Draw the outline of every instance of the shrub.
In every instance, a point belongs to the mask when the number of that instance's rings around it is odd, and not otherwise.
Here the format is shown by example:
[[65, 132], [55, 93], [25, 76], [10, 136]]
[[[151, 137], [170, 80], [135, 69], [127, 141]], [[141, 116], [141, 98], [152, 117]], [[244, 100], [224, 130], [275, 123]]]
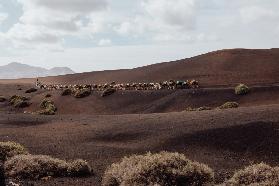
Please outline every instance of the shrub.
[[218, 107], [220, 108], [218, 109], [223, 109], [238, 108], [239, 106], [240, 105], [236, 102], [227, 102], [222, 105]]
[[102, 97], [105, 97], [111, 95], [116, 92], [116, 90], [112, 88], [110, 88], [106, 89], [104, 92], [103, 90]]
[[66, 89], [62, 91], [61, 96], [67, 96], [72, 94], [72, 90], [70, 89]]
[[37, 91], [37, 89], [35, 88], [31, 88], [27, 90], [26, 89], [25, 93], [32, 93]]
[[235, 186], [244, 185], [263, 185], [270, 186], [274, 185], [274, 186], [279, 184], [279, 167], [274, 167], [276, 168], [270, 167], [270, 166], [263, 163], [259, 164], [253, 165], [246, 167], [246, 168], [235, 173], [232, 178], [225, 183], [225, 185]]
[[136, 186], [143, 185], [153, 185], [176, 186], [206, 185], [213, 181], [214, 174], [212, 170], [208, 166], [194, 162], [189, 160], [182, 154], [177, 153], [161, 152], [162, 153], [154, 154], [148, 153], [144, 155], [134, 155], [130, 157], [126, 157], [122, 159], [120, 163], [116, 163], [111, 165], [106, 171], [103, 178], [103, 186], [109, 186], [132, 185]]
[[7, 160], [7, 159], [12, 157], [16, 155], [24, 154], [28, 154], [27, 150], [21, 145], [17, 143], [13, 142], [0, 142], [0, 160], [3, 161]]
[[11, 97], [10, 100], [10, 104], [16, 108], [24, 108], [30, 106], [31, 103], [28, 102], [28, 98], [21, 96], [15, 95]]
[[83, 98], [89, 96], [91, 93], [92, 92], [88, 89], [82, 89], [75, 91], [74, 96], [74, 97], [79, 98]]
[[248, 93], [249, 91], [249, 87], [244, 84], [239, 84], [239, 85], [235, 87], [235, 94], [238, 95], [244, 95]]
[[86, 161], [82, 160], [78, 160], [71, 162], [67, 162], [63, 160], [58, 159], [43, 155], [19, 155], [12, 158], [5, 162], [4, 167], [6, 177], [18, 178], [27, 179], [38, 179], [44, 177], [50, 176], [55, 177], [78, 176], [83, 176], [91, 174], [91, 168]]
[[3, 96], [0, 96], [0, 102], [5, 102], [6, 100], [7, 99]]
[[47, 100], [46, 99], [42, 101], [40, 105], [40, 109], [41, 108], [44, 110], [38, 111], [38, 114], [43, 115], [54, 115], [57, 110], [56, 106], [55, 106], [53, 101]]

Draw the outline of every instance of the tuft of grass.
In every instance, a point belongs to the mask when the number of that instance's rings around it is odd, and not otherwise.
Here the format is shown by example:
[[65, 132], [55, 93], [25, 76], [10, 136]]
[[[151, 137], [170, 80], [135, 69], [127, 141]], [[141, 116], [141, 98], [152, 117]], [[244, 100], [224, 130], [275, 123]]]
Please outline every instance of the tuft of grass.
[[133, 155], [130, 157], [126, 157], [122, 159], [119, 163], [115, 163], [110, 166], [105, 172], [102, 183], [103, 186], [109, 186], [132, 185], [138, 186], [143, 185], [153, 185], [176, 186], [180, 186], [184, 185], [191, 186], [201, 186], [209, 184], [213, 182], [214, 176], [212, 169], [205, 165], [195, 162], [190, 161], [182, 154], [176, 153], [163, 152], [155, 154], [148, 153], [144, 155]]
[[6, 161], [7, 159], [17, 155], [24, 154], [28, 154], [28, 151], [21, 145], [17, 143], [8, 141], [9, 142], [0, 142], [0, 160], [2, 161]]
[[91, 174], [91, 168], [87, 162], [83, 160], [76, 160], [72, 162], [69, 162], [48, 156], [44, 155], [19, 155], [13, 157], [7, 161], [6, 161], [4, 165], [4, 169], [6, 177], [14, 178], [27, 179], [38, 179], [49, 176], [53, 177], [82, 176], [86, 176]]
[[0, 102], [5, 102], [6, 100], [7, 99], [3, 96], [0, 96]]
[[57, 110], [56, 105], [55, 107], [54, 102], [46, 99], [42, 101], [40, 105], [40, 108], [44, 109], [40, 111], [38, 111], [38, 114], [43, 115], [55, 115], [55, 113]]
[[102, 97], [105, 97], [111, 95], [116, 92], [116, 90], [112, 88], [107, 88], [109, 89], [104, 90], [102, 94]]
[[221, 109], [225, 109], [238, 108], [239, 106], [240, 105], [236, 102], [227, 102], [222, 105], [217, 108]]
[[11, 97], [9, 103], [10, 101], [10, 104], [16, 108], [24, 108], [30, 106], [31, 103], [28, 101], [28, 98], [22, 96], [16, 95], [15, 95]]
[[236, 172], [231, 179], [224, 183], [223, 185], [230, 186], [249, 185], [259, 185], [272, 186], [279, 185], [279, 167], [272, 167], [266, 164], [262, 163], [254, 165], [252, 165], [245, 168]]
[[87, 97], [91, 95], [91, 91], [88, 89], [80, 89], [82, 90], [78, 90], [74, 92], [74, 97], [77, 98], [82, 98]]
[[32, 93], [37, 91], [37, 89], [35, 88], [31, 88], [27, 90], [26, 89], [25, 93]]
[[72, 94], [72, 90], [70, 89], [64, 89], [61, 94], [61, 96], [67, 96]]
[[249, 87], [244, 84], [239, 84], [239, 85], [235, 87], [235, 94], [238, 95], [244, 95], [249, 93]]

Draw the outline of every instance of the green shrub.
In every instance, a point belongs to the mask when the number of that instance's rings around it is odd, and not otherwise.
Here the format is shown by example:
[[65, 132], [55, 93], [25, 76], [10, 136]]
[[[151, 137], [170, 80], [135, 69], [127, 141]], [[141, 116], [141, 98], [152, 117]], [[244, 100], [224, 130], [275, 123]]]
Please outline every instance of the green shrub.
[[182, 154], [177, 153], [161, 152], [162, 153], [154, 154], [148, 153], [144, 155], [134, 155], [130, 157], [126, 157], [122, 159], [120, 163], [116, 163], [111, 165], [105, 172], [103, 179], [102, 186], [108, 186], [133, 185], [133, 186], [148, 185], [180, 186], [200, 186], [208, 184], [213, 181], [214, 174], [212, 170], [208, 166], [195, 162], [189, 160]]
[[24, 108], [30, 106], [31, 103], [28, 101], [28, 98], [21, 96], [15, 95], [11, 97], [10, 100], [10, 104], [16, 108]]
[[6, 177], [26, 179], [38, 179], [44, 177], [50, 176], [55, 177], [80, 176], [85, 176], [91, 174], [91, 168], [86, 161], [82, 160], [78, 160], [71, 162], [67, 162], [63, 160], [58, 159], [43, 155], [19, 155], [13, 157], [7, 161], [6, 161], [4, 165], [4, 169]]
[[17, 143], [13, 142], [0, 142], [0, 160], [3, 161], [7, 160], [7, 159], [12, 157], [16, 155], [24, 154], [28, 154], [28, 151], [21, 145]]
[[235, 94], [238, 95], [244, 95], [248, 93], [249, 93], [249, 87], [244, 84], [239, 84], [239, 85], [235, 87]]
[[220, 106], [219, 105], [219, 109], [223, 109], [238, 108], [239, 106], [240, 105], [236, 102], [226, 102], [226, 103]]
[[55, 113], [57, 110], [56, 106], [55, 106], [53, 101], [47, 100], [46, 99], [42, 101], [40, 105], [40, 108], [44, 109], [40, 111], [38, 111], [38, 114], [43, 115], [55, 115]]
[[72, 94], [72, 90], [70, 89], [64, 89], [61, 94], [61, 96], [67, 96]]
[[106, 89], [104, 92], [103, 90], [102, 97], [105, 97], [111, 95], [116, 92], [116, 90], [112, 88], [110, 88]]
[[26, 89], [25, 93], [32, 93], [37, 91], [37, 89], [35, 88], [31, 88], [27, 90]]
[[279, 167], [270, 167], [270, 166], [263, 163], [259, 164], [258, 164], [246, 167], [246, 168], [235, 173], [231, 179], [224, 183], [224, 185], [228, 186], [251, 185], [271, 186], [275, 186], [279, 184]]
[[0, 96], [0, 102], [5, 102], [6, 100], [7, 99], [3, 96]]
[[88, 89], [79, 89], [81, 90], [76, 90], [74, 94], [74, 97], [77, 98], [83, 98], [88, 96], [91, 95], [91, 91]]

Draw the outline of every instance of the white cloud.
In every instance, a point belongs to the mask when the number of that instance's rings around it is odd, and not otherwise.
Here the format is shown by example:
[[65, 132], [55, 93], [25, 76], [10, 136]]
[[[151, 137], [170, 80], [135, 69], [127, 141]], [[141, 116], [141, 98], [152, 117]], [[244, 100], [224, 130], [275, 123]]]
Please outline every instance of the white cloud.
[[129, 35], [136, 36], [144, 35], [147, 33], [152, 37], [154, 41], [187, 41], [191, 40], [197, 36], [190, 32], [195, 30], [197, 14], [197, 8], [196, 4], [197, 0], [143, 0], [141, 4], [141, 14], [139, 14], [127, 21], [127, 20], [118, 25], [115, 29], [119, 34], [124, 35], [131, 34]]
[[82, 33], [88, 35], [93, 34], [101, 30], [99, 23], [97, 18], [93, 17], [94, 13], [107, 9], [107, 0], [34, 0], [18, 0], [18, 2], [22, 4], [23, 13], [18, 22], [5, 33], [5, 38], [11, 41], [15, 46], [32, 47], [47, 45], [55, 48], [60, 47], [63, 42], [64, 37], [68, 36], [77, 37], [75, 36], [82, 37]]
[[269, 8], [270, 9], [263, 7], [257, 6], [253, 5], [255, 6], [251, 6], [245, 7], [240, 10], [240, 14], [242, 18], [243, 21], [247, 23], [256, 21], [260, 19], [265, 19], [265, 20], [278, 18], [279, 16], [279, 15], [278, 11], [275, 11]]
[[98, 44], [100, 46], [110, 46], [112, 43], [110, 39], [101, 39]]
[[6, 13], [1, 13], [0, 11], [0, 25], [8, 18], [8, 14]]

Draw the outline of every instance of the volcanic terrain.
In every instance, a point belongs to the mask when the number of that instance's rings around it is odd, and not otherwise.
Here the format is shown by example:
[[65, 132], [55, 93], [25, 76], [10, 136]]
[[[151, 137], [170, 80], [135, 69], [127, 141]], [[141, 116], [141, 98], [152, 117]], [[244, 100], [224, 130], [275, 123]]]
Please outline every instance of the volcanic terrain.
[[[101, 185], [101, 180], [106, 167], [125, 156], [150, 152], [170, 151], [183, 153], [190, 159], [209, 165], [215, 172], [216, 182], [220, 183], [231, 176], [235, 170], [254, 163], [265, 162], [273, 166], [279, 165], [279, 55], [279, 49], [252, 50], [246, 49], [233, 49], [216, 51], [187, 59], [171, 62], [152, 65], [133, 69], [84, 73], [52, 77], [38, 78], [44, 84], [86, 84], [115, 82], [120, 83], [145, 82], [157, 82], [169, 80], [181, 80], [194, 79], [199, 81], [200, 87], [195, 89], [163, 90], [122, 90], [106, 97], [101, 97], [101, 93], [96, 91], [87, 97], [79, 99], [72, 96], [61, 96], [61, 90], [39, 90], [32, 93], [24, 93], [35, 85], [36, 79], [0, 80], [0, 95], [8, 98], [14, 95], [21, 95], [29, 98], [32, 104], [26, 108], [13, 108], [7, 101], [0, 103], [0, 141], [13, 141], [23, 144], [32, 154], [44, 154], [67, 160], [81, 158], [87, 160], [94, 170], [94, 175], [84, 178], [55, 178], [45, 181], [23, 181], [27, 184], [44, 185]], [[41, 102], [47, 94], [57, 107], [56, 116], [43, 116], [29, 113], [37, 111]], [[250, 87], [250, 92], [246, 95], [236, 95], [233, 88], [240, 83], [244, 83]], [[217, 109], [226, 102], [239, 102], [239, 108], [229, 109]], [[205, 106], [213, 109], [202, 111], [187, 111], [187, 107], [198, 108]]]

